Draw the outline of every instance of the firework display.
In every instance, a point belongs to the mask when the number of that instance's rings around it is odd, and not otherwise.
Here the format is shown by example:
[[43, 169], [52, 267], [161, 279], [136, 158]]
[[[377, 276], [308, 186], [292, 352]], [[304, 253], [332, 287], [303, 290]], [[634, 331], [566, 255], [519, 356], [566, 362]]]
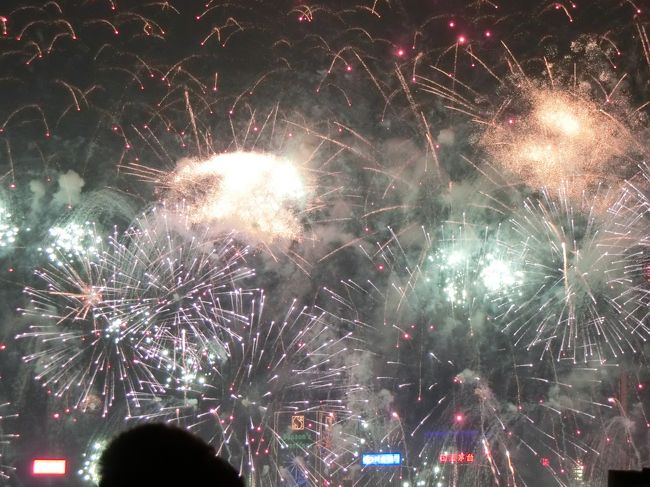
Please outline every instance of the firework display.
[[4, 331], [0, 348], [1, 444], [0, 483], [28, 484], [20, 467], [30, 456], [48, 454], [70, 458], [69, 485], [96, 485], [98, 457], [112, 436], [145, 420], [169, 422], [201, 435], [254, 486], [605, 486], [608, 470], [650, 467], [647, 342], [650, 338], [650, 171], [648, 164], [650, 46], [647, 14], [640, 3], [610, 0], [585, 2], [439, 1], [226, 2], [6, 1], [0, 5], [0, 267]]
[[[198, 235], [181, 241], [164, 216], [158, 223], [155, 216], [136, 220], [137, 227], [128, 228], [126, 244], [110, 237], [106, 251], [76, 252], [76, 262], [67, 262], [65, 257], [50, 257], [53, 263], [38, 272], [38, 277], [47, 284], [41, 288], [26, 288], [26, 292], [32, 299], [25, 313], [53, 323], [33, 326], [17, 338], [37, 337], [41, 345], [38, 351], [25, 356], [27, 362], [36, 361], [45, 386], [53, 387], [56, 395], [61, 395], [73, 388], [80, 387], [79, 399], [72, 404], [74, 408], [96, 407], [95, 398], [102, 397], [105, 414], [115, 399], [117, 386], [123, 387], [122, 398], [127, 398], [142, 388], [153, 391], [163, 387], [150, 369], [159, 367], [172, 374], [179, 369], [182, 382], [192, 375], [204, 360], [209, 362], [216, 359], [211, 351], [220, 347], [220, 328], [237, 312], [222, 308], [220, 299], [240, 292], [235, 283], [251, 272], [237, 264], [247, 249], [234, 246], [227, 236], [218, 243]], [[61, 245], [63, 252], [67, 252], [68, 245]]]
[[[284, 470], [298, 462], [303, 466], [300, 476], [306, 481], [321, 482], [324, 477], [326, 465], [317, 454], [326, 448], [319, 437], [327, 426], [323, 417], [345, 410], [345, 399], [352, 387], [347, 380], [349, 366], [342, 364], [340, 358], [346, 354], [350, 345], [350, 335], [336, 336], [337, 317], [323, 311], [301, 308], [294, 301], [277, 321], [269, 321], [265, 317], [266, 296], [259, 292], [237, 298], [241, 306], [247, 308], [248, 322], [241, 321], [229, 328], [228, 335], [215, 355], [214, 372], [189, 388], [162, 395], [149, 395], [143, 402], [143, 411], [138, 419], [162, 419], [188, 427], [192, 431], [204, 434], [222, 455], [247, 474], [253, 483], [271, 484], [292, 479]], [[293, 422], [301, 422], [298, 428]]]

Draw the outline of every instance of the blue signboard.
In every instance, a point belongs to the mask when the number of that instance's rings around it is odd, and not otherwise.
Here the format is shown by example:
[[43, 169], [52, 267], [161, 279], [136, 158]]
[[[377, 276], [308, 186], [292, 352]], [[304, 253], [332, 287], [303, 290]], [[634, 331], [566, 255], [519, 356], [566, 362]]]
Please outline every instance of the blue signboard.
[[363, 453], [362, 456], [361, 462], [363, 466], [397, 466], [401, 465], [401, 453]]

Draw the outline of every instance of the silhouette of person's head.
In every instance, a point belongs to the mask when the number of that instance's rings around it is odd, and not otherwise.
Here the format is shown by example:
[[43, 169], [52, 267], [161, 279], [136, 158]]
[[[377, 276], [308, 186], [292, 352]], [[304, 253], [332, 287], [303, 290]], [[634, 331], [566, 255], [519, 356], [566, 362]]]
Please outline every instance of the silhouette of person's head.
[[214, 449], [197, 437], [184, 430], [162, 424], [148, 424], [136, 427], [117, 436], [108, 446], [101, 456], [99, 463], [99, 487], [244, 487], [244, 481], [230, 464], [217, 457]]

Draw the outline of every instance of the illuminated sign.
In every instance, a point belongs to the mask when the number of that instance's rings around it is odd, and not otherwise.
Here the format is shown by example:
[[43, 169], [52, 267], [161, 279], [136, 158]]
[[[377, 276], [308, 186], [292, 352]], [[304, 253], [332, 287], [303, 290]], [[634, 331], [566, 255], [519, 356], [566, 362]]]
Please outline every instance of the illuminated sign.
[[309, 431], [301, 431], [286, 433], [281, 437], [281, 448], [298, 449], [305, 449], [310, 447], [314, 444], [314, 440], [311, 435]]
[[444, 453], [439, 455], [439, 463], [450, 463], [465, 464], [474, 463], [475, 457], [473, 453], [454, 453], [448, 454]]
[[65, 476], [67, 469], [67, 459], [34, 459], [32, 463], [32, 474], [36, 476]]
[[363, 453], [362, 456], [361, 462], [363, 466], [397, 466], [401, 465], [401, 453]]
[[291, 418], [291, 430], [296, 431], [300, 431], [305, 429], [305, 416], [303, 415], [293, 415]]
[[584, 465], [580, 464], [578, 464], [574, 467], [573, 472], [573, 478], [578, 481], [582, 481], [584, 476]]

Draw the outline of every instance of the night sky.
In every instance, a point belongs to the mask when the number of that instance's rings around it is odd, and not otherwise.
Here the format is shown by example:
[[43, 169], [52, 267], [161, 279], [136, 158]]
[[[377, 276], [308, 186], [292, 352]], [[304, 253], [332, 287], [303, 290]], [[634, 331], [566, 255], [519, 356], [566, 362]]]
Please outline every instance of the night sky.
[[[93, 485], [90, 459], [115, 434], [142, 421], [167, 421], [199, 434], [256, 486], [348, 485], [363, 486], [606, 486], [607, 470], [649, 468], [648, 362], [650, 283], [650, 171], [647, 161], [650, 49], [647, 8], [641, 1], [373, 0], [350, 2], [65, 0], [44, 2], [4, 0], [0, 5], [0, 340], [0, 388], [2, 448], [0, 485], [32, 485], [27, 463], [36, 455], [69, 458], [68, 486]], [[361, 466], [362, 453], [400, 452], [401, 467]], [[291, 416], [305, 416], [305, 431], [291, 430]]]

